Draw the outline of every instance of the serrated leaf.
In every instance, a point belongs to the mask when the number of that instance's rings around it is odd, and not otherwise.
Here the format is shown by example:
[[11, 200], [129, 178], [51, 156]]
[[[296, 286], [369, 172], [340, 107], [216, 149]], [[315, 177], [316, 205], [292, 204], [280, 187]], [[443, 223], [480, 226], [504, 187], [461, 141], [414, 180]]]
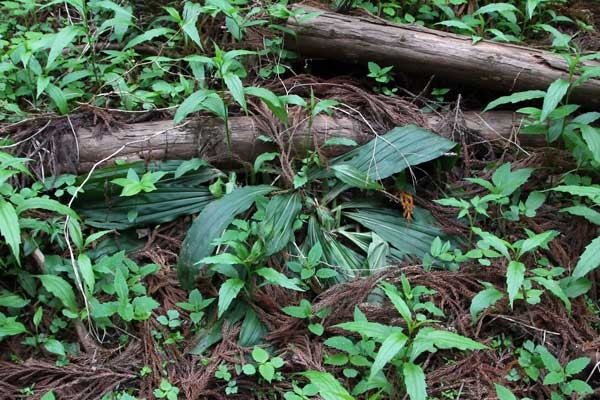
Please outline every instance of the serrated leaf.
[[237, 103], [241, 106], [243, 110], [247, 111], [247, 106], [245, 98], [244, 88], [242, 83], [239, 77], [233, 73], [227, 73], [223, 75], [223, 79], [232, 96]]
[[600, 129], [587, 125], [583, 125], [579, 128], [581, 129], [582, 136], [586, 143], [593, 157], [596, 162], [600, 163]]
[[81, 28], [77, 25], [68, 25], [62, 29], [56, 34], [52, 44], [46, 64], [46, 68], [52, 65], [56, 59], [62, 52], [65, 47], [69, 46], [78, 35], [81, 34]]
[[508, 12], [520, 12], [514, 5], [507, 3], [493, 3], [478, 8], [472, 15], [474, 16], [483, 14], [487, 14], [495, 12], [501, 12], [499, 13]]
[[584, 251], [581, 255], [575, 269], [572, 274], [573, 279], [579, 278], [583, 277], [600, 266], [600, 236], [598, 236], [587, 246]]
[[77, 311], [77, 304], [74, 292], [70, 283], [61, 277], [54, 275], [38, 275], [37, 277], [42, 283], [45, 289], [59, 299], [68, 310], [72, 311]]
[[585, 369], [589, 363], [590, 363], [591, 359], [587, 357], [582, 357], [570, 361], [566, 366], [565, 369], [566, 374], [571, 375], [575, 375], [579, 373]]
[[370, 380], [382, 370], [388, 362], [390, 362], [402, 349], [403, 351], [405, 345], [408, 340], [407, 336], [400, 332], [394, 332], [384, 340], [376, 356], [370, 371]]
[[21, 241], [19, 221], [16, 211], [12, 205], [0, 197], [0, 231], [6, 242], [10, 247], [13, 254], [18, 263], [20, 264], [20, 247]]
[[509, 302], [512, 309], [514, 300], [516, 297], [522, 285], [524, 280], [525, 270], [525, 266], [523, 263], [516, 261], [511, 261], [508, 266], [507, 271], [507, 275], [506, 279], [507, 285], [507, 290], [509, 298]]
[[49, 83], [46, 88], [46, 92], [52, 100], [58, 109], [61, 114], [67, 114], [69, 110], [68, 107], [67, 100], [62, 90], [58, 87], [51, 83]]
[[232, 278], [225, 281], [221, 286], [219, 290], [218, 303], [218, 318], [222, 318], [221, 317], [229, 307], [232, 301], [236, 298], [243, 287], [244, 287], [245, 283], [242, 279]]
[[516, 396], [508, 389], [503, 386], [498, 384], [493, 384], [495, 385], [496, 393], [498, 397], [498, 400], [517, 400]]
[[552, 111], [554, 111], [560, 102], [566, 94], [569, 88], [570, 84], [567, 80], [562, 79], [558, 79], [552, 83], [548, 89], [544, 99], [540, 121], [543, 122], [545, 121]]
[[184, 6], [183, 13], [183, 22], [181, 26], [186, 35], [196, 43], [201, 50], [204, 50], [201, 42], [199, 33], [197, 27], [197, 22], [202, 8], [200, 4], [186, 1]]
[[546, 92], [539, 90], [529, 90], [531, 91], [526, 91], [514, 93], [512, 95], [506, 96], [501, 97], [491, 102], [487, 105], [483, 111], [484, 112], [488, 111], [497, 107], [501, 105], [508, 104], [512, 104], [531, 100], [535, 99], [544, 98], [546, 94]]
[[419, 365], [414, 364], [410, 362], [404, 363], [402, 368], [403, 372], [404, 381], [406, 388], [407, 393], [411, 400], [427, 400], [427, 394], [426, 390], [427, 386], [424, 373], [422, 369]]
[[81, 253], [78, 257], [77, 263], [81, 276], [87, 287], [90, 293], [93, 293], [95, 285], [95, 278], [93, 269], [91, 261], [89, 257], [85, 253]]
[[151, 40], [159, 36], [163, 36], [175, 32], [171, 29], [162, 27], [158, 28], [151, 29], [137, 36], [128, 42], [126, 46], [122, 49], [125, 50], [134, 47], [140, 44]]
[[492, 306], [503, 297], [503, 293], [495, 288], [491, 287], [481, 291], [472, 299], [470, 307], [470, 312], [473, 322], [475, 322], [479, 314], [484, 310]]
[[181, 103], [176, 112], [174, 118], [174, 124], [178, 124], [180, 122], [188, 115], [201, 109], [202, 109], [204, 100], [208, 97], [208, 91], [204, 89], [200, 89], [189, 96]]
[[390, 300], [407, 324], [411, 325], [412, 321], [412, 314], [410, 309], [404, 300], [400, 295], [396, 287], [384, 281], [381, 285], [386, 295]]
[[299, 374], [309, 379], [311, 383], [317, 387], [320, 395], [325, 400], [355, 400], [334, 376], [327, 372], [315, 371], [306, 371]]
[[272, 268], [261, 268], [256, 270], [256, 274], [263, 277], [267, 282], [273, 284], [289, 289], [297, 291], [305, 291], [298, 284], [300, 283], [298, 279], [288, 277], [282, 273]]
[[35, 209], [42, 209], [55, 212], [78, 220], [79, 217], [76, 212], [67, 206], [62, 204], [55, 200], [47, 198], [37, 197], [32, 197], [24, 200], [18, 204], [16, 210], [17, 214], [19, 214], [26, 210]]

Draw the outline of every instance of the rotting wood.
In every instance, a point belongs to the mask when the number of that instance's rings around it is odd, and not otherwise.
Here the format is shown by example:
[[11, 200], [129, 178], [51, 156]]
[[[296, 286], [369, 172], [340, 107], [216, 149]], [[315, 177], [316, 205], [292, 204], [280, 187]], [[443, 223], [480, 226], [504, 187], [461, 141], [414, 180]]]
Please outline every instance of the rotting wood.
[[[553, 81], [561, 77], [568, 78], [568, 66], [563, 58], [551, 52], [485, 40], [473, 45], [471, 38], [412, 25], [397, 25], [370, 18], [349, 16], [321, 10], [305, 6], [295, 6], [309, 12], [316, 11], [323, 12], [319, 16], [299, 22], [291, 17], [286, 24], [297, 32], [297, 36], [286, 39], [286, 45], [306, 58], [321, 58], [360, 63], [373, 61], [385, 66], [392, 65], [402, 72], [423, 75], [435, 75], [476, 86], [507, 92], [535, 89], [546, 90]], [[574, 89], [570, 99], [587, 107], [600, 105], [600, 80], [593, 79]], [[600, 66], [599, 62], [587, 62], [588, 65]]]
[[[63, 135], [63, 145], [67, 148], [78, 148], [80, 171], [86, 171], [95, 163], [109, 156], [125, 146], [114, 159], [130, 161], [144, 160], [185, 159], [200, 157], [215, 163], [224, 163], [231, 159], [230, 153], [236, 160], [251, 162], [261, 153], [274, 150], [274, 144], [261, 141], [258, 137], [265, 134], [258, 127], [253, 117], [233, 117], [229, 119], [231, 135], [231, 154], [227, 147], [224, 123], [216, 118], [206, 118], [192, 119], [182, 126], [174, 128], [172, 120], [165, 120], [133, 124], [114, 128], [112, 132], [102, 132], [97, 128], [79, 128], [76, 145], [73, 135]], [[315, 118], [309, 135], [306, 121], [288, 134], [288, 140], [291, 140], [294, 151], [301, 152], [314, 144], [311, 135], [315, 135], [317, 143], [321, 144], [330, 138], [349, 138], [360, 144], [369, 140], [374, 136], [360, 122], [348, 117], [329, 117], [321, 114]], [[470, 131], [475, 132], [484, 141], [510, 145], [522, 121], [517, 115], [510, 112], [490, 112], [483, 114], [472, 112], [465, 112], [459, 122]], [[452, 119], [442, 115], [426, 114], [427, 128], [453, 140], [460, 141]], [[521, 135], [518, 140], [525, 146], [542, 146], [545, 140], [538, 135]], [[327, 147], [327, 156], [333, 156], [348, 150], [342, 147]]]

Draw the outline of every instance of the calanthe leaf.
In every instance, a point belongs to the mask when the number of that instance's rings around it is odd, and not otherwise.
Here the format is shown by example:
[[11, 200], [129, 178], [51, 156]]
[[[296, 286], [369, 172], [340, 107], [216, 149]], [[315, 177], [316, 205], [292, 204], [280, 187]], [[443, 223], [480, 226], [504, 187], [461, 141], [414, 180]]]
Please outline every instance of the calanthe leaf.
[[573, 279], [579, 278], [583, 277], [600, 266], [600, 236], [598, 236], [589, 244], [581, 255], [575, 269], [572, 274]]
[[402, 367], [404, 379], [407, 393], [411, 400], [427, 400], [427, 394], [426, 390], [427, 386], [424, 373], [422, 369], [419, 365], [414, 364], [410, 362], [405, 362]]
[[382, 185], [372, 180], [367, 174], [363, 172], [351, 165], [347, 164], [340, 164], [332, 166], [335, 176], [339, 179], [344, 183], [351, 186], [362, 189], [383, 189]]
[[293, 224], [302, 208], [302, 197], [296, 193], [292, 194], [282, 194], [272, 197], [267, 205], [265, 219], [260, 224], [264, 239], [266, 243], [266, 255], [269, 256], [281, 251], [286, 245], [294, 240]]
[[213, 253], [214, 247], [213, 241], [221, 236], [223, 232], [229, 225], [236, 215], [250, 208], [258, 197], [263, 196], [277, 189], [275, 186], [248, 186], [237, 189], [206, 206], [191, 226], [182, 245], [178, 266], [178, 275], [183, 287], [191, 289], [197, 273], [201, 267], [195, 264], [199, 261]]
[[[369, 176], [373, 180], [380, 180], [402, 171], [408, 167], [420, 164], [437, 158], [445, 154], [457, 144], [449, 140], [422, 128], [412, 125], [394, 128], [384, 135], [376, 137], [366, 144], [331, 160], [330, 168], [341, 165], [349, 165]], [[309, 172], [310, 179], [328, 177], [333, 174], [334, 169], [329, 170], [321, 168]]]

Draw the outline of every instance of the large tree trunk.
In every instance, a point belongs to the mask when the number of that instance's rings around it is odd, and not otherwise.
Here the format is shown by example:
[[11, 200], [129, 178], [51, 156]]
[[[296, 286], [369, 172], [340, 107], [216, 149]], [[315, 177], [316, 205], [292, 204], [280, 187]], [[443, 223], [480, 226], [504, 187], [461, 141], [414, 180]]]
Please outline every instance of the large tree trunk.
[[[134, 161], [142, 159], [185, 159], [200, 157], [218, 164], [227, 163], [231, 160], [252, 163], [259, 153], [275, 150], [274, 145], [257, 139], [266, 133], [261, 131], [252, 117], [231, 117], [230, 121], [231, 143], [231, 153], [227, 147], [225, 128], [221, 120], [214, 118], [194, 119], [179, 127], [174, 127], [171, 120], [167, 120], [127, 125], [107, 134], [93, 128], [82, 128], [78, 130], [77, 144], [72, 135], [65, 135], [63, 139], [65, 148], [78, 147], [79, 161], [79, 171], [86, 171], [95, 163], [107, 158]], [[362, 145], [374, 136], [363, 125], [350, 118], [329, 117], [321, 115], [316, 117], [309, 134], [306, 123], [297, 128], [293, 135], [288, 134], [286, 141], [290, 142], [295, 152], [301, 152], [314, 145], [314, 139], [319, 144], [330, 138], [339, 137], [351, 139]], [[466, 112], [458, 123], [463, 123], [468, 130], [475, 132], [482, 140], [512, 145], [512, 138], [518, 130], [521, 121], [515, 114], [508, 112], [492, 112], [480, 115], [474, 112]], [[453, 120], [448, 118], [426, 113], [427, 127], [444, 136], [459, 141]], [[538, 135], [523, 136], [523, 144], [535, 146], [542, 144], [545, 140]], [[327, 150], [326, 155], [333, 156], [349, 149], [340, 147], [332, 147]]]
[[[411, 25], [397, 25], [360, 17], [353, 17], [330, 12], [324, 12], [317, 17], [300, 22], [290, 18], [287, 23], [298, 35], [287, 40], [287, 46], [297, 51], [303, 56], [364, 63], [373, 61], [385, 66], [393, 65], [399, 70], [416, 74], [432, 74], [477, 86], [508, 92], [535, 89], [545, 90], [556, 79], [562, 77], [568, 78], [568, 67], [561, 57], [549, 52], [508, 44], [486, 41], [473, 44], [469, 37], [447, 33]], [[588, 81], [574, 90], [571, 99], [585, 106], [600, 106], [600, 79]], [[311, 12], [317, 9], [303, 6], [297, 6]], [[591, 64], [600, 66], [599, 62]]]

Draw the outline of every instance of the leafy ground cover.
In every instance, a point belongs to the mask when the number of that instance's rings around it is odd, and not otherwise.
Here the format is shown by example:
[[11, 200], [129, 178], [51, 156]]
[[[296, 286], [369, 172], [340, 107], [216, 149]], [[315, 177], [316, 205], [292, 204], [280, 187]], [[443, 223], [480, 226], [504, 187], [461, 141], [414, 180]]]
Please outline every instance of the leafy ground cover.
[[[526, 150], [510, 138], [490, 143], [465, 127], [458, 88], [430, 85], [401, 88], [402, 76], [383, 64], [349, 68], [346, 75], [328, 79], [285, 47], [283, 35], [295, 36], [284, 23], [287, 18], [309, 19], [316, 15], [290, 9], [286, 2], [260, 4], [243, 1], [128, 2], [71, 0], [40, 3], [21, 0], [3, 2], [0, 23], [0, 96], [2, 140], [0, 151], [0, 343], [0, 393], [2, 398], [113, 399], [253, 398], [268, 399], [535, 399], [592, 398], [598, 395], [600, 311], [596, 281], [600, 264], [599, 209], [600, 113], [569, 101], [573, 88], [599, 76], [600, 70], [585, 63], [598, 58], [596, 3], [538, 0], [494, 2], [446, 1], [341, 2], [320, 7], [355, 13], [369, 12], [396, 22], [418, 23], [471, 36], [474, 44], [485, 38], [551, 48], [563, 55], [570, 72], [545, 89], [496, 96], [486, 93], [466, 101], [487, 110], [515, 107], [524, 118], [520, 134], [543, 134], [546, 146]], [[125, 124], [169, 118], [178, 126], [197, 115], [215, 115], [226, 127], [225, 143], [230, 141], [229, 117], [253, 115], [265, 133], [258, 139], [272, 146], [250, 165], [222, 169], [200, 158], [96, 165], [89, 171], [78, 169], [76, 151], [62, 148], [61, 138], [89, 125], [105, 126], [107, 134]], [[354, 117], [370, 135], [364, 144], [336, 137], [304, 153], [294, 153], [288, 142], [302, 120], [309, 131], [318, 115]], [[434, 132], [426, 125], [425, 113], [450, 111], [451, 141]], [[331, 147], [346, 150], [336, 157], [326, 157]]]

